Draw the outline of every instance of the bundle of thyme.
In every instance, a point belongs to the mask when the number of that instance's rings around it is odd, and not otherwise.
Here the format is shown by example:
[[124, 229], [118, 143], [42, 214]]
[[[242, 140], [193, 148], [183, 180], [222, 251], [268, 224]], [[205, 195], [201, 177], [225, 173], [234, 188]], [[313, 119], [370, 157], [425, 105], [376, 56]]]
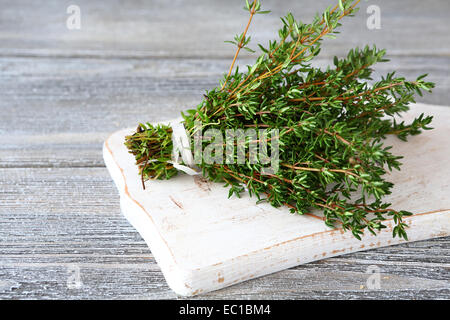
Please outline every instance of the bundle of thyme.
[[[369, 47], [352, 49], [344, 59], [334, 58], [334, 66], [323, 70], [311, 66], [310, 61], [318, 55], [323, 37], [334, 38], [341, 19], [356, 14], [358, 0], [342, 0], [333, 8], [329, 7], [322, 15], [316, 15], [312, 23], [306, 24], [296, 21], [291, 13], [283, 17], [278, 40], [269, 42], [268, 47], [258, 46], [262, 52], [254, 64], [241, 71], [234, 66], [241, 48], [253, 51], [247, 47], [250, 40], [247, 30], [255, 14], [263, 13], [258, 0], [245, 4], [250, 16], [244, 32], [231, 41], [238, 47], [229, 70], [217, 88], [210, 90], [196, 108], [183, 113], [184, 125], [192, 140], [196, 120], [201, 122], [203, 126], [224, 132], [228, 128], [244, 129], [251, 128], [257, 129], [275, 128], [279, 130], [279, 170], [272, 174], [261, 174], [262, 161], [239, 163], [211, 163], [201, 158], [198, 164], [204, 176], [212, 181], [221, 182], [230, 187], [230, 195], [239, 196], [246, 189], [260, 201], [267, 201], [275, 207], [288, 206], [293, 213], [310, 214], [313, 209], [319, 209], [326, 225], [350, 230], [360, 240], [365, 228], [374, 234], [385, 227], [383, 221], [392, 217], [395, 224], [392, 235], [407, 238], [403, 217], [412, 213], [393, 209], [390, 204], [382, 201], [383, 196], [390, 194], [393, 184], [383, 179], [387, 170], [400, 169], [400, 157], [391, 153], [390, 146], [383, 145], [383, 139], [391, 133], [406, 141], [408, 135], [415, 135], [427, 129], [432, 117], [422, 115], [409, 124], [395, 122], [394, 116], [407, 111], [415, 95], [434, 87], [433, 83], [424, 81], [425, 74], [414, 81], [408, 81], [392, 72], [370, 86], [367, 81], [371, 80], [372, 67], [375, 63], [385, 61], [385, 50]], [[170, 126], [147, 124], [139, 124], [137, 132], [126, 138], [126, 145], [135, 156], [143, 181], [149, 179], [169, 179], [178, 173], [172, 163], [172, 130]], [[273, 140], [264, 138], [270, 148]], [[245, 140], [246, 148], [252, 142]]]

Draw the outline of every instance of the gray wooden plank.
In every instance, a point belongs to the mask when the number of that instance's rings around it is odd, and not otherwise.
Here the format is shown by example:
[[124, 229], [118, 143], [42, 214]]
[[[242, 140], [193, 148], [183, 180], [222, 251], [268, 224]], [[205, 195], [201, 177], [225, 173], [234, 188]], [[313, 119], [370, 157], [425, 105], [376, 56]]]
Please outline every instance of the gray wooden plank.
[[[0, 256], [0, 299], [64, 298], [75, 299], [93, 299], [112, 298], [145, 299], [178, 298], [169, 289], [151, 253], [141, 238], [120, 214], [117, 192], [105, 168], [5, 168], [0, 170]], [[236, 285], [222, 290], [197, 297], [198, 299], [213, 298], [295, 299], [302, 298], [394, 298], [405, 299], [450, 298], [450, 237], [442, 238], [365, 251], [314, 262]], [[367, 289], [368, 266], [378, 266], [380, 273], [380, 289]], [[82, 285], [79, 289], [68, 287], [73, 268], [79, 268]]]
[[[222, 43], [242, 31], [246, 23], [247, 13], [242, 10], [243, 0], [222, 1], [201, 0], [193, 1], [127, 1], [125, 5], [121, 0], [103, 2], [84, 0], [79, 0], [75, 3], [81, 8], [81, 30], [68, 30], [66, 26], [67, 8], [73, 1], [47, 1], [43, 4], [32, 0], [2, 0], [0, 15], [0, 53], [4, 55], [97, 56], [116, 56], [131, 57], [135, 56], [162, 57], [230, 57], [234, 52], [232, 46]], [[357, 16], [345, 22], [339, 40], [329, 41], [324, 48], [327, 55], [342, 54], [352, 46], [373, 43], [389, 49], [391, 54], [414, 55], [447, 55], [450, 51], [450, 42], [447, 19], [450, 3], [446, 0], [423, 1], [419, 0], [399, 1], [373, 0], [369, 2], [361, 1], [360, 5], [361, 9]], [[324, 0], [286, 1], [264, 0], [263, 7], [272, 10], [271, 15], [257, 16], [250, 29], [250, 34], [256, 43], [266, 43], [274, 37], [280, 24], [279, 17], [290, 11], [303, 21], [310, 21], [316, 12], [321, 12], [328, 6], [338, 1]], [[366, 12], [369, 5], [379, 5], [381, 13], [381, 30], [368, 30], [366, 23], [369, 16]]]

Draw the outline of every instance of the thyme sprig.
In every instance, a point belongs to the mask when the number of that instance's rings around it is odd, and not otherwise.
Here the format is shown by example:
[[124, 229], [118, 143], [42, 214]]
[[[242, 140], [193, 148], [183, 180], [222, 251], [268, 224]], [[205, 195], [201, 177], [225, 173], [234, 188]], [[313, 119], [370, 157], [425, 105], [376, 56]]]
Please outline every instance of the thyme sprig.
[[[334, 7], [328, 7], [322, 15], [316, 15], [310, 25], [296, 21], [291, 13], [282, 18], [282, 26], [278, 32], [279, 39], [270, 41], [267, 47], [258, 44], [261, 53], [254, 64], [241, 71], [234, 66], [241, 48], [247, 48], [250, 38], [246, 35], [254, 14], [263, 13], [259, 0], [245, 5], [250, 15], [244, 31], [231, 42], [238, 47], [228, 72], [218, 86], [208, 92], [197, 107], [182, 113], [187, 131], [193, 136], [196, 121], [201, 121], [203, 125], [225, 132], [227, 128], [240, 129], [253, 128], [257, 129], [274, 128], [279, 129], [280, 167], [277, 173], [261, 175], [262, 163], [207, 163], [204, 159], [198, 164], [204, 176], [213, 181], [222, 182], [229, 188], [229, 196], [240, 196], [246, 187], [249, 194], [276, 207], [287, 206], [293, 213], [313, 215], [322, 219], [330, 227], [338, 226], [351, 231], [358, 240], [366, 229], [373, 234], [386, 227], [382, 222], [391, 217], [395, 224], [392, 235], [407, 238], [403, 218], [412, 213], [391, 208], [391, 204], [382, 201], [383, 197], [391, 193], [393, 184], [384, 178], [388, 170], [400, 169], [402, 157], [390, 153], [391, 146], [384, 146], [384, 138], [391, 133], [406, 141], [409, 136], [430, 129], [431, 116], [420, 115], [411, 124], [399, 123], [393, 117], [408, 110], [416, 94], [422, 95], [422, 91], [431, 91], [435, 84], [424, 80], [425, 74], [410, 82], [392, 72], [370, 85], [373, 64], [386, 61], [385, 50], [369, 47], [351, 49], [345, 58], [334, 58], [333, 65], [324, 70], [311, 66], [311, 60], [319, 54], [323, 37], [334, 38], [342, 18], [354, 15], [359, 1], [342, 0]], [[141, 124], [136, 133], [126, 138], [126, 145], [135, 156], [143, 179], [169, 179], [178, 173], [169, 162], [172, 149], [170, 126]], [[323, 214], [319, 217], [313, 209], [319, 209]], [[266, 140], [269, 148], [272, 143], [271, 139]], [[205, 146], [211, 141], [202, 141]]]

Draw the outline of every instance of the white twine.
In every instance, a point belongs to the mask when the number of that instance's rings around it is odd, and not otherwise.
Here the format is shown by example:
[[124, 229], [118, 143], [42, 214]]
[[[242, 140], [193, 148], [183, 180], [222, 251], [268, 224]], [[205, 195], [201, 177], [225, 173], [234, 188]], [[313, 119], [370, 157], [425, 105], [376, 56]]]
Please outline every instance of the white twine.
[[[201, 173], [195, 169], [194, 158], [192, 153], [191, 148], [190, 140], [187, 134], [184, 126], [181, 121], [177, 121], [170, 124], [172, 131], [173, 152], [172, 153], [172, 161], [169, 161], [175, 168], [179, 170], [184, 172], [189, 175], [197, 175]], [[182, 161], [186, 165], [182, 165], [181, 162]], [[179, 158], [181, 153], [181, 159]]]

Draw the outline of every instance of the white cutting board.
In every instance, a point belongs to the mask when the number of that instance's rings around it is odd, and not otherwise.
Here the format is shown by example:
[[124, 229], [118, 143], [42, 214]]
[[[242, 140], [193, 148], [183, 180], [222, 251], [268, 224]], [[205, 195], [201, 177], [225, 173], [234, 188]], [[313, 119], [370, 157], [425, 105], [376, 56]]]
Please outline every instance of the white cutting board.
[[[398, 238], [392, 238], [393, 221], [386, 221], [387, 227], [375, 237], [368, 232], [360, 242], [350, 232], [326, 227], [323, 221], [314, 217], [291, 214], [287, 208], [275, 208], [267, 204], [255, 204], [256, 199], [247, 197], [228, 199], [228, 189], [221, 184], [211, 183], [200, 177], [194, 177], [181, 174], [169, 180], [146, 182], [146, 190], [143, 190], [133, 155], [129, 154], [124, 144], [124, 137], [132, 133], [134, 129], [117, 131], [106, 140], [103, 151], [105, 163], [119, 190], [122, 212], [145, 240], [159, 265], [170, 287], [179, 295], [188, 296], [204, 293], [301, 264], [347, 253], [406, 242]], [[407, 230], [410, 241], [415, 241], [450, 235], [450, 107], [444, 107], [415, 104], [403, 119], [409, 120], [423, 112], [435, 116], [432, 125], [435, 129], [410, 138], [406, 144], [395, 137], [390, 137], [388, 143], [394, 145], [393, 153], [405, 156], [401, 171], [394, 171], [387, 179], [395, 184], [392, 195], [387, 199], [395, 209], [408, 210], [416, 214], [404, 220], [411, 226]]]

